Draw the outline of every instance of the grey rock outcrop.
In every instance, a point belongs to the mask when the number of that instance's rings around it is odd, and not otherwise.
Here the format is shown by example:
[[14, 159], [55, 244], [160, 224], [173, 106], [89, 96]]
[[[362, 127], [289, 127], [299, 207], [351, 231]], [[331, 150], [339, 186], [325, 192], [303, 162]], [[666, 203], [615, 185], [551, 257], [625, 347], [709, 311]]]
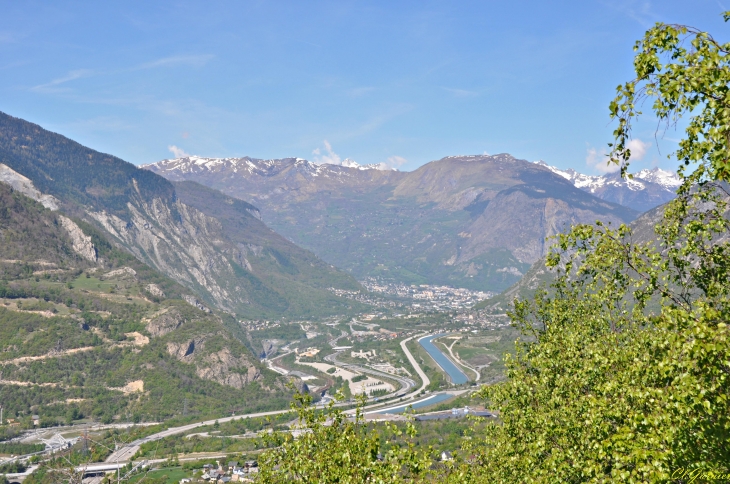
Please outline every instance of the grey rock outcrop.
[[[171, 205], [160, 199], [154, 199], [151, 203], [127, 204], [132, 216], [131, 222], [127, 222], [112, 214], [105, 212], [90, 212], [92, 217], [139, 258], [174, 279], [190, 287], [203, 289], [220, 309], [233, 312], [238, 304], [244, 303], [233, 282], [236, 278], [234, 269], [220, 249], [227, 244], [218, 221], [178, 201]], [[210, 311], [207, 307], [192, 296], [185, 300], [205, 311]]]
[[211, 311], [206, 306], [201, 303], [198, 299], [193, 296], [189, 295], [183, 295], [183, 299], [189, 304], [205, 312], [209, 313]]
[[145, 287], [148, 292], [154, 296], [162, 298], [166, 297], [165, 293], [164, 292], [157, 284], [151, 283], [146, 286]]
[[85, 235], [78, 225], [70, 219], [59, 214], [58, 219], [71, 238], [73, 250], [85, 259], [93, 262], [97, 262], [97, 252], [92, 242], [91, 237]]
[[195, 351], [200, 351], [204, 348], [205, 340], [202, 336], [199, 338], [195, 338], [182, 342], [167, 342], [167, 350], [169, 354], [179, 360], [187, 363], [191, 363], [197, 355], [195, 355]]
[[116, 269], [104, 274], [99, 277], [103, 280], [115, 278], [122, 279], [136, 279], [136, 275], [137, 275], [135, 270], [129, 267], [121, 267], [123, 268]]
[[197, 365], [197, 375], [202, 378], [210, 380], [239, 389], [248, 384], [260, 378], [260, 371], [244, 357], [235, 358], [227, 347], [220, 351], [207, 355], [200, 364]]
[[156, 316], [147, 323], [146, 328], [152, 337], [159, 337], [167, 334], [182, 326], [184, 320], [177, 310], [173, 309], [170, 309], [165, 312]]
[[51, 195], [41, 193], [34, 185], [31, 180], [10, 168], [7, 165], [0, 163], [0, 182], [10, 185], [14, 189], [39, 202], [45, 207], [51, 210], [58, 210], [59, 204], [58, 200]]

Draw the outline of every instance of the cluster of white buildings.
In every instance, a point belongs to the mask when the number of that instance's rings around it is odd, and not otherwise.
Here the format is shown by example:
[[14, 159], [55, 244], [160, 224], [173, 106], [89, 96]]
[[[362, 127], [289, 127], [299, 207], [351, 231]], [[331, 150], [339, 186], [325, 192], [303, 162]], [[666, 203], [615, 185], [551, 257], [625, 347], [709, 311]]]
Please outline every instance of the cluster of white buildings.
[[494, 293], [483, 291], [475, 291], [463, 288], [456, 288], [448, 286], [428, 285], [410, 285], [395, 283], [383, 282], [373, 278], [369, 278], [361, 282], [369, 291], [395, 297], [418, 301], [411, 304], [412, 308], [443, 310], [468, 308], [481, 301], [492, 297]]

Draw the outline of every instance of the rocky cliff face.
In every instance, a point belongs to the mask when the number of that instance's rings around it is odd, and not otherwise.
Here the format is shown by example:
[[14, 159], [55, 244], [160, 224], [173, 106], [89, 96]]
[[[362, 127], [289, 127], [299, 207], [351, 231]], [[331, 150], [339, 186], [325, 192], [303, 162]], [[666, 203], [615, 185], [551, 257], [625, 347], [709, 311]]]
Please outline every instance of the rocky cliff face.
[[469, 233], [474, 235], [465, 241], [458, 260], [463, 261], [472, 258], [490, 248], [503, 247], [507, 248], [521, 261], [532, 264], [546, 254], [547, 250], [553, 242], [551, 238], [570, 229], [572, 225], [584, 223], [593, 223], [597, 220], [617, 225], [630, 219], [630, 214], [615, 209], [611, 204], [598, 202], [587, 197], [582, 201], [580, 195], [574, 199], [552, 196], [539, 185], [522, 184], [500, 192], [493, 198], [469, 226]]
[[152, 338], [157, 338], [163, 341], [168, 354], [183, 363], [194, 365], [196, 375], [201, 378], [239, 389], [262, 377], [260, 369], [248, 351], [223, 328], [223, 324], [214, 314], [197, 312], [192, 308], [174, 307], [163, 308], [146, 321], [146, 329]]
[[[225, 400], [239, 409], [270, 397], [282, 398], [285, 379], [268, 373], [230, 329], [229, 320], [219, 311], [201, 310], [190, 291], [112, 244], [106, 233], [76, 217], [72, 219], [55, 210], [50, 210], [5, 183], [0, 182], [0, 295], [12, 302], [0, 305], [0, 317], [4, 331], [0, 332], [1, 362], [5, 376], [0, 395], [7, 411], [39, 405], [56, 408], [54, 416], [64, 414], [58, 406], [81, 407], [84, 413], [101, 410], [110, 417], [136, 412], [145, 418], [166, 418], [179, 412], [179, 401], [194, 392], [196, 400], [208, 408]], [[32, 192], [27, 185], [24, 190], [43, 201], [42, 194]], [[267, 385], [249, 385], [260, 380]], [[70, 374], [63, 368], [74, 368]]]
[[150, 335], [154, 337], [158, 337], [163, 336], [177, 329], [183, 324], [184, 320], [182, 316], [178, 310], [173, 308], [167, 308], [157, 314], [146, 323], [146, 328]]
[[210, 380], [239, 389], [250, 383], [260, 379], [261, 375], [260, 371], [245, 358], [235, 358], [228, 349], [224, 349], [216, 353], [211, 353], [204, 358], [196, 373], [199, 377]]
[[239, 350], [237, 355], [227, 346], [214, 351], [209, 351], [210, 341], [219, 340], [212, 346], [219, 346], [221, 341], [226, 339], [227, 335], [220, 333], [210, 333], [206, 335], [198, 335], [189, 339], [168, 341], [166, 345], [167, 353], [183, 363], [195, 365], [197, 377], [240, 389], [250, 383], [262, 379], [261, 371], [251, 359]]
[[171, 205], [158, 198], [149, 202], [129, 203], [128, 207], [132, 216], [130, 222], [103, 211], [93, 211], [88, 214], [98, 222], [112, 235], [140, 259], [190, 288], [197, 288], [211, 297], [217, 307], [234, 313], [240, 305], [249, 303], [240, 287], [236, 286], [234, 270], [222, 249], [232, 250], [222, 233], [220, 222], [178, 202]]
[[85, 235], [78, 225], [68, 218], [59, 214], [58, 219], [63, 227], [68, 233], [72, 243], [73, 250], [87, 260], [94, 262], [97, 260], [97, 255], [96, 250], [90, 237]]

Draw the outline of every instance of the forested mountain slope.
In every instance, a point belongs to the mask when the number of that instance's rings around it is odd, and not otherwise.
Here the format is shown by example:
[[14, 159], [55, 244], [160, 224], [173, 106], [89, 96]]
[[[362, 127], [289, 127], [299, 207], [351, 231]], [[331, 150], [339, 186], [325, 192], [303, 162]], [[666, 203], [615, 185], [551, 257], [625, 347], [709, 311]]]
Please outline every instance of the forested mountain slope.
[[[39, 192], [54, 197], [64, 212], [97, 226], [111, 236], [111, 240], [154, 268], [196, 292], [206, 304], [243, 317], [268, 317], [342, 313], [352, 308], [352, 302], [331, 297], [326, 287], [355, 290], [361, 288], [353, 278], [322, 262], [266, 228], [253, 214], [256, 210], [249, 206], [236, 211], [235, 216], [246, 220], [238, 222], [234, 240], [225, 225], [210, 210], [206, 213], [187, 204], [178, 197], [173, 184], [161, 177], [110, 155], [102, 154], [26, 121], [0, 113], [0, 163], [13, 173], [27, 177]], [[293, 275], [291, 267], [300, 268]], [[315, 303], [327, 300], [326, 306]]]

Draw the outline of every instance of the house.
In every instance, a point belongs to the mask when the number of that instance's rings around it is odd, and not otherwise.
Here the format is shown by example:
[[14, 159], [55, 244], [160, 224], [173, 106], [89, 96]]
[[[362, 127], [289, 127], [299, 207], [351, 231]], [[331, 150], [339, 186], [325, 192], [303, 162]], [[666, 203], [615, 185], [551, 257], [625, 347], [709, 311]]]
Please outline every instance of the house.
[[236, 469], [234, 468], [238, 467], [238, 462], [236, 461], [229, 461], [227, 464], [228, 469], [231, 470]]
[[191, 483], [192, 481], [192, 479], [188, 478], [184, 478], [179, 481], [180, 484], [184, 484]]
[[39, 415], [32, 415], [32, 421], [34, 426], [39, 426], [40, 424], [40, 419]]
[[448, 451], [442, 451], [441, 456], [441, 461], [449, 461], [453, 460], [453, 458], [452, 454]]
[[213, 481], [217, 480], [219, 476], [221, 473], [217, 472], [219, 471], [214, 469], [210, 469], [202, 475], [202, 479], [207, 480], [213, 480]]

